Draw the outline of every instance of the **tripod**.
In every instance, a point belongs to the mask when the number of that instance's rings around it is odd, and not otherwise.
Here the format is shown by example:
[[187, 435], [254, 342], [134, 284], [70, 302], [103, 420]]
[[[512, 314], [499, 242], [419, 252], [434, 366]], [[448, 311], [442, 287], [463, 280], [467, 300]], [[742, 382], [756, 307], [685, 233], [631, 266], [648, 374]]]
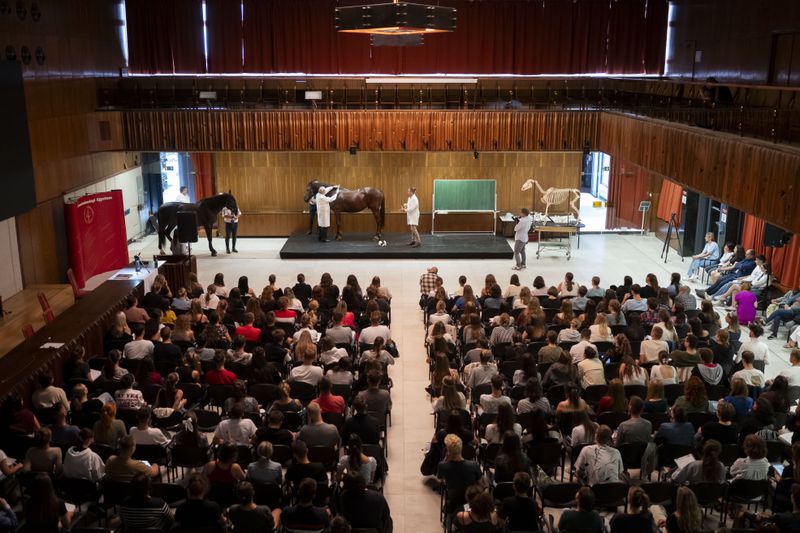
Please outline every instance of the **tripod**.
[[668, 225], [667, 234], [662, 249], [661, 256], [664, 260], [664, 263], [667, 263], [670, 246], [672, 240], [673, 230], [678, 242], [678, 248], [682, 263], [684, 259], [682, 252], [682, 243], [680, 233], [677, 222], [676, 213], [671, 213], [670, 219]]

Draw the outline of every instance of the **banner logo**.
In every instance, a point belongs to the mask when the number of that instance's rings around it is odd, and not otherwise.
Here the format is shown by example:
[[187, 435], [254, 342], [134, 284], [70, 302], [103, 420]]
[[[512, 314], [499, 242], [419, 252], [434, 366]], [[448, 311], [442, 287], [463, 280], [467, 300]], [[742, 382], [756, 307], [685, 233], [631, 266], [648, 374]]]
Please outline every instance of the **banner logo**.
[[92, 208], [87, 206], [84, 210], [83, 215], [84, 222], [87, 224], [91, 224], [93, 222], [95, 214], [93, 209]]

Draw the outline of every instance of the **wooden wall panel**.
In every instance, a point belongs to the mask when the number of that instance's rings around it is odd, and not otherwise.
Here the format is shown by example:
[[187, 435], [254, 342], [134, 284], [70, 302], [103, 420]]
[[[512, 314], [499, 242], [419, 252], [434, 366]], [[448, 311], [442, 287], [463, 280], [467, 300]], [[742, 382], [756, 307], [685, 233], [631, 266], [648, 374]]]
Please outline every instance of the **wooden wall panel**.
[[590, 111], [452, 111], [418, 110], [391, 111], [377, 110], [341, 111], [211, 111], [139, 110], [122, 112], [126, 149], [146, 151], [170, 150], [185, 151], [307, 151], [346, 150], [351, 146], [358, 146], [360, 150], [394, 151], [551, 150], [581, 150], [586, 141], [594, 145], [597, 139], [598, 127], [598, 113]]
[[650, 119], [644, 119], [613, 113], [602, 113], [599, 149], [662, 175], [687, 187], [796, 233], [800, 233], [800, 216], [796, 207], [800, 204], [800, 153], [797, 149]]
[[[338, 184], [351, 189], [367, 186], [381, 187], [386, 197], [387, 231], [403, 231], [406, 219], [400, 208], [407, 197], [406, 188], [415, 185], [421, 206], [422, 231], [429, 231], [433, 179], [497, 179], [498, 211], [508, 211], [531, 205], [532, 194], [519, 192], [521, 186], [527, 178], [535, 177], [543, 187], [579, 187], [582, 152], [481, 152], [477, 160], [471, 152], [360, 152], [355, 156], [340, 152], [230, 152], [214, 154], [217, 189], [223, 191], [232, 190], [245, 214], [241, 221], [240, 230], [241, 235], [286, 235], [304, 228], [307, 220], [303, 198], [307, 182], [314, 179]], [[369, 232], [374, 226], [370, 214], [348, 215], [347, 227]], [[464, 219], [456, 215], [437, 217], [437, 225], [443, 230], [450, 226], [463, 228]], [[479, 228], [484, 229], [491, 226], [490, 222], [481, 221]]]

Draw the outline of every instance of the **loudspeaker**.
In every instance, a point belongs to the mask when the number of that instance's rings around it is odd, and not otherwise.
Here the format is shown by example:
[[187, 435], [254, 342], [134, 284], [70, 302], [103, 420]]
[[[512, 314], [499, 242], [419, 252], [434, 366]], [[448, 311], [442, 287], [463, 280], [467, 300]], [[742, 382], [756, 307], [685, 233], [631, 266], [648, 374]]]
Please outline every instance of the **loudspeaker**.
[[774, 247], [779, 248], [785, 246], [790, 241], [792, 234], [783, 230], [782, 228], [765, 223], [763, 242], [763, 246], [768, 247]]
[[191, 243], [198, 242], [198, 230], [196, 213], [191, 211], [182, 211], [177, 213], [177, 218], [178, 240], [182, 243]]

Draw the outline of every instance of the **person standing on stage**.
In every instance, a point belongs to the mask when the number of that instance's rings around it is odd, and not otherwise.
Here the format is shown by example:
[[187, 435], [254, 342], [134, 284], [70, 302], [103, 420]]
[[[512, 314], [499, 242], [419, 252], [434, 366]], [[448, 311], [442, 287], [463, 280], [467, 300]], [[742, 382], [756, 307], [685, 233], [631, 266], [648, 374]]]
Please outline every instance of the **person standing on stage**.
[[176, 202], [183, 203], [191, 203], [191, 199], [189, 198], [188, 191], [188, 187], [184, 186], [182, 186], [181, 188], [180, 186], [180, 191], [176, 198]]
[[312, 196], [308, 201], [309, 213], [309, 223], [308, 230], [306, 235], [311, 235], [313, 230], [314, 223], [317, 217], [317, 212], [316, 197]]
[[532, 225], [532, 221], [527, 208], [522, 208], [520, 216], [515, 218], [517, 222], [514, 228], [515, 234], [514, 256], [516, 265], [511, 269], [518, 270], [526, 269], [526, 257], [525, 248], [528, 242], [528, 236]]
[[416, 195], [416, 187], [408, 188], [408, 199], [407, 203], [403, 204], [402, 209], [407, 213], [407, 224], [411, 233], [411, 242], [408, 244], [413, 247], [417, 247], [421, 246], [420, 237], [417, 228], [419, 221], [419, 201]]
[[[339, 190], [339, 185], [329, 187], [319, 187], [316, 197], [316, 205], [318, 232], [320, 242], [330, 242], [326, 235], [330, 226], [330, 204], [338, 198]], [[329, 191], [336, 189], [335, 195], [329, 197], [326, 195]]]
[[232, 250], [234, 253], [238, 253], [236, 246], [238, 227], [238, 222], [241, 212], [237, 205], [237, 210], [235, 213], [227, 207], [223, 208], [222, 214], [225, 224], [225, 236], [226, 254], [232, 253], [229, 244], [232, 237]]

